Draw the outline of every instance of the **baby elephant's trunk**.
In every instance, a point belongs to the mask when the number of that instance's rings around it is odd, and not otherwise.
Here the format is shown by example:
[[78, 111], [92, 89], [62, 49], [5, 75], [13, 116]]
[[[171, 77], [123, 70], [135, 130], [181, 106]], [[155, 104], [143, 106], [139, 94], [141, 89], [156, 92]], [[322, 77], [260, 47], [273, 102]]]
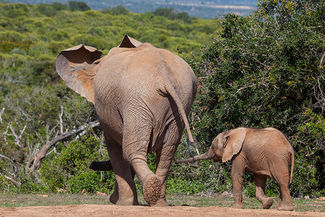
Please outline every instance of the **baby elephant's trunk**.
[[196, 156], [186, 159], [179, 160], [175, 160], [176, 163], [182, 163], [195, 162], [199, 160], [203, 160], [212, 159], [214, 156], [213, 150], [212, 152], [210, 148], [206, 153], [200, 155], [196, 155]]

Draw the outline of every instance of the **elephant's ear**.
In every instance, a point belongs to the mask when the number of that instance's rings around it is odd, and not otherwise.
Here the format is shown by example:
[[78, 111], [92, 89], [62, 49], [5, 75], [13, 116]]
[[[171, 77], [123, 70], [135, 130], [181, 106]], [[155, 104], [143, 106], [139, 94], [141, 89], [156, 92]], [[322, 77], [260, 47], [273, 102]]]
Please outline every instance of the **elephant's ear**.
[[222, 156], [222, 162], [225, 162], [231, 159], [232, 159], [233, 156], [239, 153], [242, 147], [246, 134], [246, 129], [244, 128], [236, 128], [236, 129], [228, 131], [224, 136], [225, 136], [224, 152]]
[[57, 58], [56, 63], [56, 71], [66, 83], [66, 85], [79, 94], [84, 97], [90, 102], [94, 103], [94, 78], [96, 73], [95, 66], [99, 63], [102, 52], [93, 47], [80, 45], [61, 51]]
[[119, 46], [119, 47], [124, 48], [135, 48], [141, 45], [143, 43], [141, 42], [140, 42], [133, 38], [127, 35], [125, 35], [120, 45]]

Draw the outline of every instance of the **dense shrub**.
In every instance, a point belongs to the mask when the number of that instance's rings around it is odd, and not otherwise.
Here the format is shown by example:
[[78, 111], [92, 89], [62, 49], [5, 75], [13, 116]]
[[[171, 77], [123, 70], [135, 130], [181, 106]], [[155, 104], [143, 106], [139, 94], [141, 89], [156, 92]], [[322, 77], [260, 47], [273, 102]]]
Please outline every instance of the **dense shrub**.
[[[216, 37], [214, 41], [205, 48], [200, 64], [193, 66], [201, 77], [194, 109], [195, 114], [192, 123], [196, 131], [198, 140], [208, 143], [220, 132], [237, 127], [276, 127], [286, 134], [294, 148], [296, 158], [294, 180], [291, 188], [294, 196], [324, 194], [324, 165], [325, 121], [324, 117], [325, 105], [324, 92], [325, 88], [324, 53], [325, 46], [324, 41], [324, 28], [325, 22], [323, 18], [324, 3], [316, 1], [261, 1], [258, 10], [255, 15], [244, 17], [228, 14], [224, 19], [221, 37]], [[230, 168], [226, 166], [228, 173]]]
[[99, 150], [104, 148], [100, 146], [100, 141], [93, 136], [85, 136], [82, 140], [69, 142], [64, 147], [62, 143], [58, 148], [60, 155], [53, 155], [47, 158], [47, 159], [43, 164], [40, 171], [43, 183], [42, 184], [50, 191], [58, 191], [61, 189], [66, 190], [71, 193], [79, 193], [84, 189], [88, 192], [92, 193], [99, 191], [109, 192], [113, 189], [115, 180], [112, 172], [107, 173], [95, 172], [89, 169], [88, 167], [92, 161], [107, 158], [107, 153], [101, 156]]
[[72, 11], [85, 11], [90, 10], [90, 8], [86, 3], [78, 1], [69, 1], [68, 4], [68, 8]]
[[113, 15], [126, 15], [130, 13], [126, 8], [120, 5], [120, 6], [115, 7], [111, 8], [107, 8], [102, 10], [103, 13], [109, 13]]
[[185, 12], [178, 12], [173, 9], [175, 8], [158, 8], [152, 13], [157, 16], [163, 16], [173, 20], [177, 19], [178, 20], [182, 20], [186, 23], [191, 23], [194, 18], [192, 18]]

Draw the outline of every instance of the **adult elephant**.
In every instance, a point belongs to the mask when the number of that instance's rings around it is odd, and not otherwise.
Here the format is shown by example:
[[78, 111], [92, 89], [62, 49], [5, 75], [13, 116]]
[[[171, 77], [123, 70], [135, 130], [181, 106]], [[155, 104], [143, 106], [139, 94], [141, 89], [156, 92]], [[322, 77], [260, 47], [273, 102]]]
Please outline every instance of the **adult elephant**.
[[[80, 45], [62, 51], [57, 58], [56, 67], [58, 73], [69, 87], [93, 103], [105, 137], [111, 162], [116, 179], [114, 192], [109, 199], [113, 203], [124, 205], [134, 205], [138, 204], [136, 189], [133, 176], [136, 174], [142, 186], [145, 201], [150, 205], [167, 205], [165, 193], [168, 171], [175, 152], [180, 141], [185, 125], [190, 141], [194, 142], [190, 131], [187, 116], [196, 93], [196, 78], [190, 66], [181, 58], [167, 50], [157, 48], [148, 43], [142, 43], [126, 35], [121, 44], [117, 47], [111, 49], [107, 55], [101, 58], [101, 52], [92, 47]], [[146, 156], [148, 152], [156, 153], [157, 165], [155, 174], [149, 169]]]

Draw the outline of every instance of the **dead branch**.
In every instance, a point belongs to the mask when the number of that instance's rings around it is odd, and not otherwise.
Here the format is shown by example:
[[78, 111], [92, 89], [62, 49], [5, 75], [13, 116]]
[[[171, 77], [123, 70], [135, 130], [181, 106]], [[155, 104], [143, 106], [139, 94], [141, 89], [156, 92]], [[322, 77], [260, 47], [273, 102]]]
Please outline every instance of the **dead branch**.
[[21, 139], [24, 132], [26, 128], [26, 124], [23, 129], [20, 133], [20, 135], [17, 135], [14, 129], [10, 123], [9, 125], [9, 129], [11, 130], [12, 134], [15, 138], [15, 144], [21, 148], [23, 148], [23, 145], [20, 144]]
[[12, 164], [13, 162], [13, 160], [8, 157], [4, 155], [0, 154], [0, 158], [4, 159], [11, 162]]
[[20, 186], [21, 184], [21, 183], [12, 178], [1, 173], [0, 172], [0, 176], [1, 176], [10, 181], [17, 186]]
[[0, 123], [2, 123], [2, 116], [5, 110], [5, 107], [3, 107], [0, 112]]
[[27, 166], [29, 169], [36, 170], [34, 169], [38, 170], [40, 168], [41, 162], [46, 156], [47, 153], [49, 149], [57, 143], [61, 141], [63, 141], [70, 137], [79, 133], [85, 130], [90, 127], [93, 128], [99, 127], [99, 122], [97, 121], [93, 121], [95, 122], [90, 122], [70, 132], [66, 132], [54, 138], [41, 148], [41, 149], [35, 156], [35, 157], [30, 160]]
[[63, 126], [63, 121], [62, 116], [63, 118], [64, 108], [62, 104], [61, 106], [61, 111], [59, 115], [60, 133], [63, 134], [64, 133]]
[[319, 66], [322, 66], [323, 65], [323, 61], [325, 57], [325, 51], [322, 55], [322, 57], [321, 57]]

